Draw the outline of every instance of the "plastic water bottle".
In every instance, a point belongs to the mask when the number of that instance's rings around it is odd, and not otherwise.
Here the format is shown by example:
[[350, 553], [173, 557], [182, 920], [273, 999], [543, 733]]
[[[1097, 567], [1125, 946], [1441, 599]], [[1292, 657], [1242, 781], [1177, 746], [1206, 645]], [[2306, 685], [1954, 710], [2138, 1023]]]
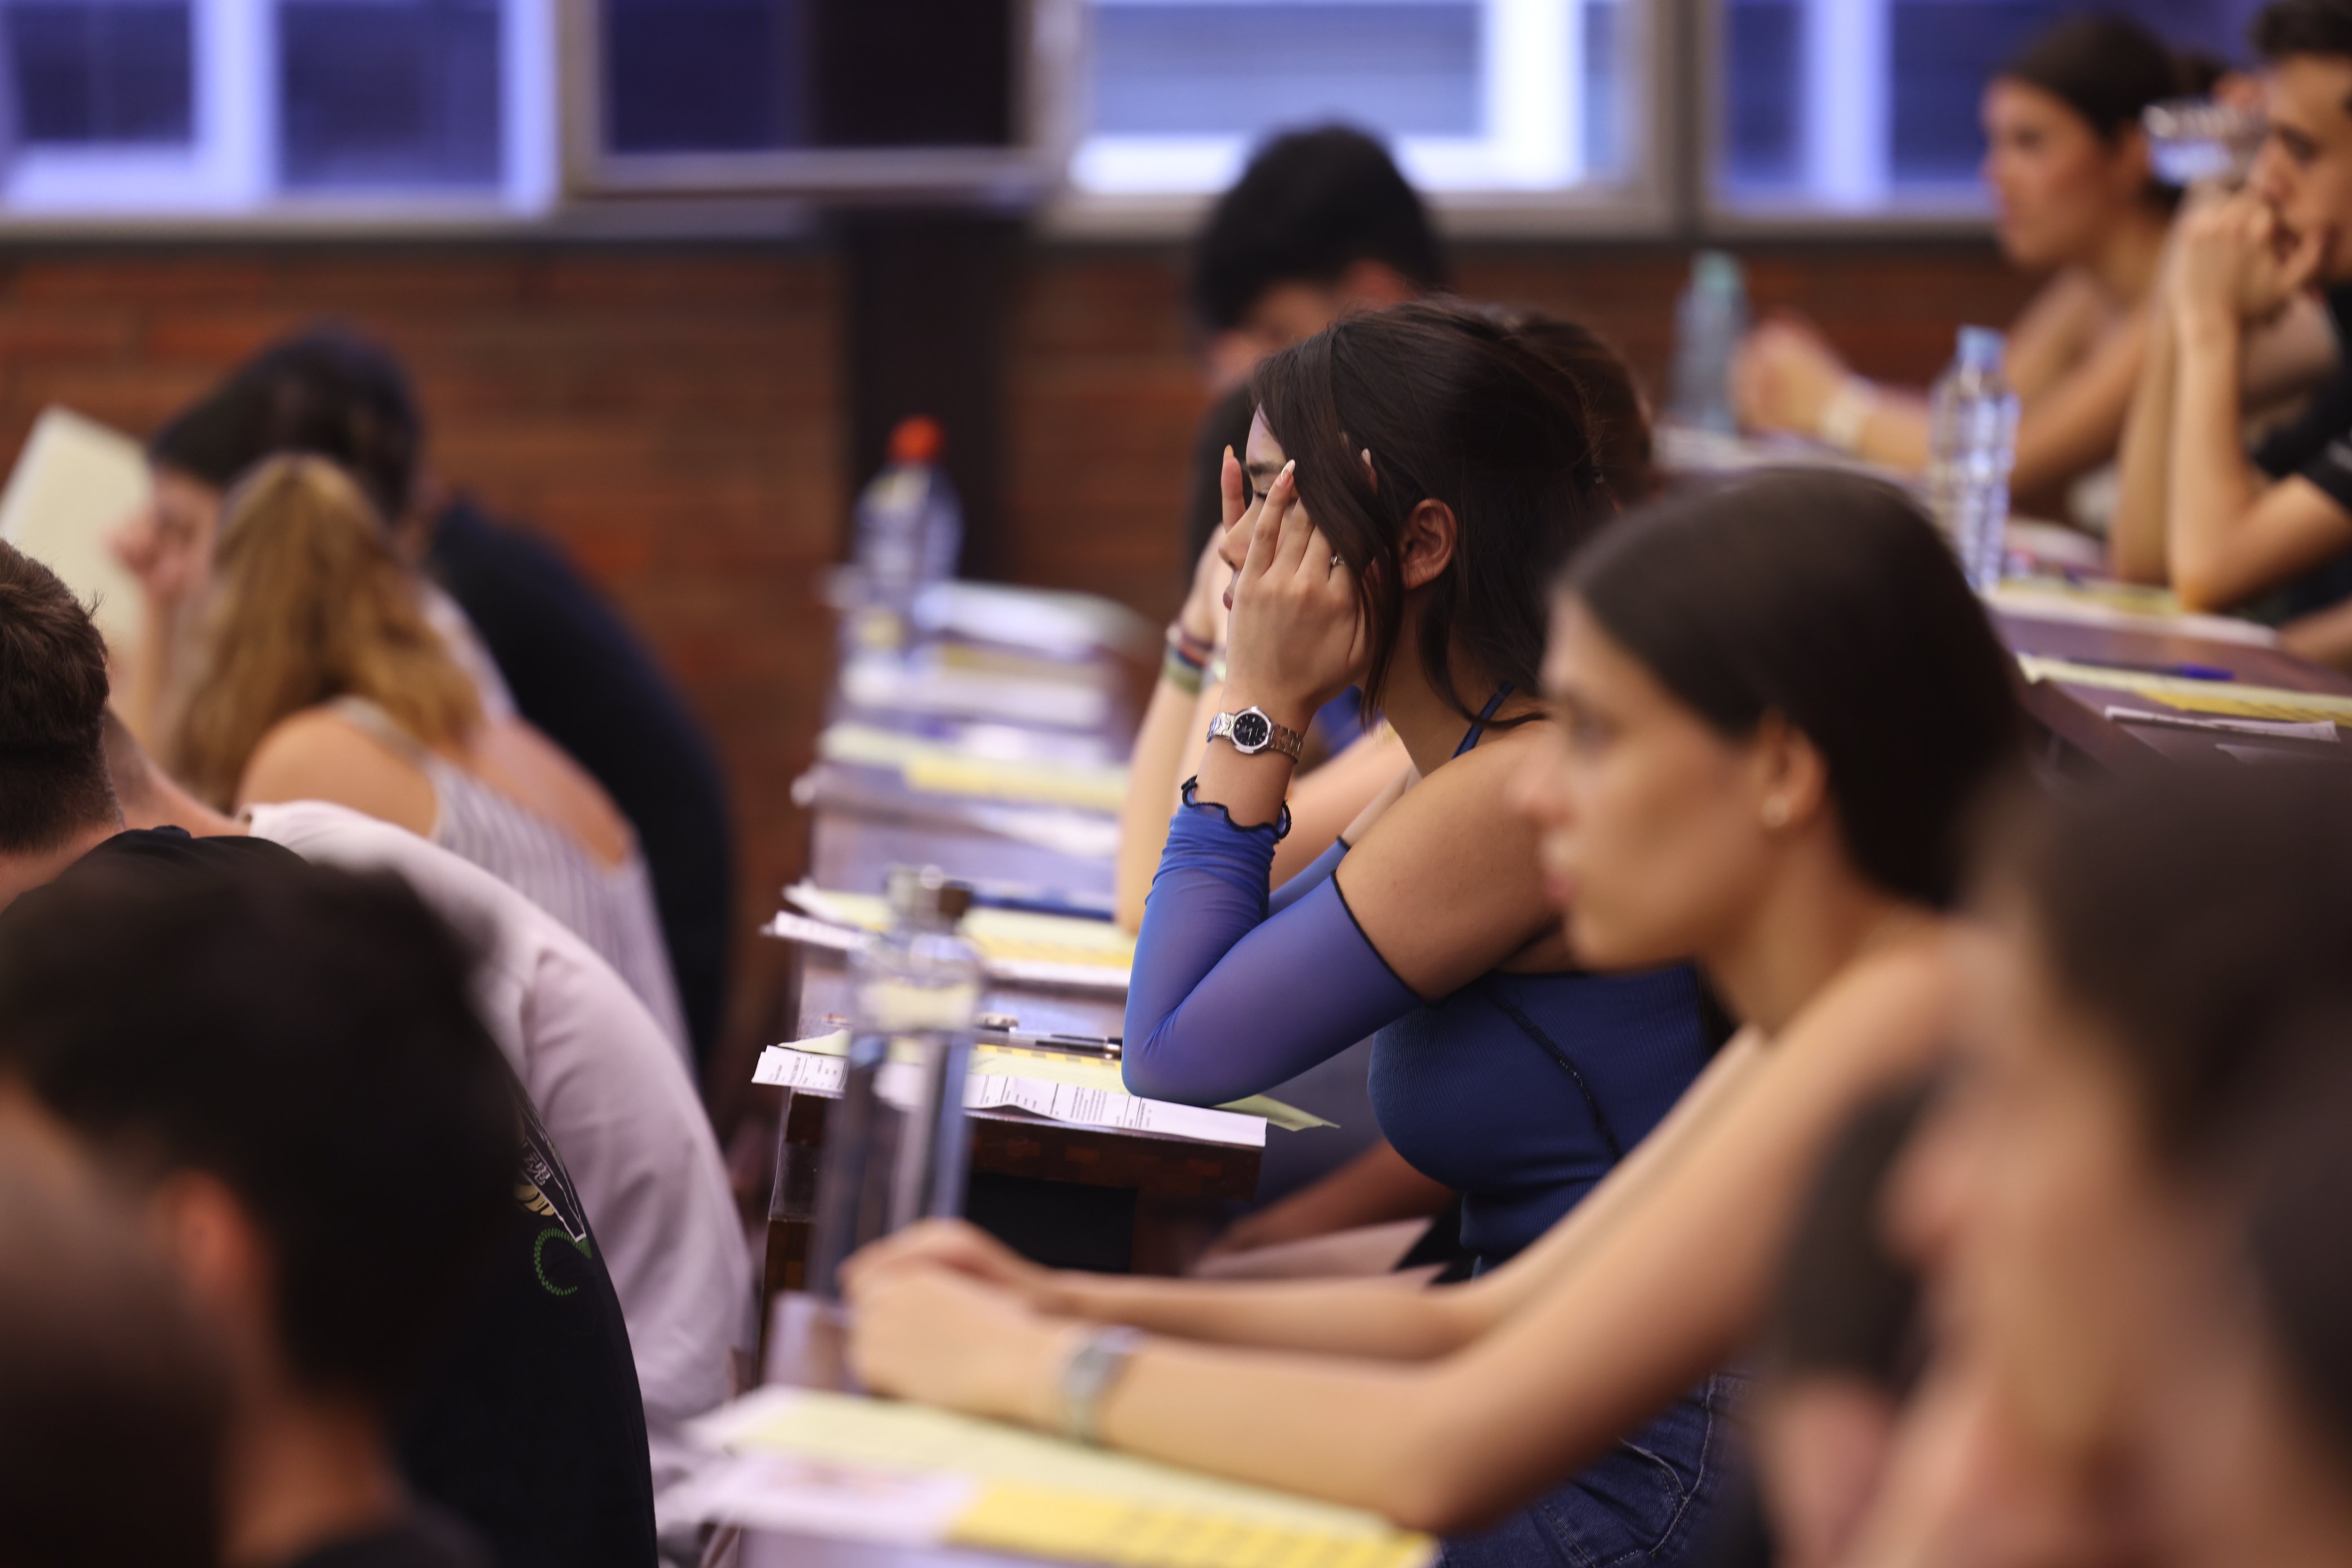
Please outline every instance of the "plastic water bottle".
[[982, 974], [977, 952], [955, 929], [971, 904], [971, 889], [930, 868], [893, 867], [886, 882], [892, 925], [853, 953], [850, 967], [854, 1019], [842, 1096], [828, 1110], [806, 1283], [814, 1294], [837, 1300], [839, 1264], [859, 1247], [927, 1216], [951, 1216], [961, 1212], [969, 1156], [964, 1092]]
[[1958, 356], [1932, 389], [1930, 412], [1929, 498], [1932, 512], [1955, 552], [1970, 584], [1982, 593], [2000, 581], [2020, 401], [2003, 376], [2004, 339], [1997, 330], [1965, 326], [1959, 330]]
[[1729, 382], [1733, 358], [1747, 331], [1749, 317], [1742, 268], [1734, 256], [1708, 249], [1695, 255], [1690, 280], [1676, 308], [1676, 337], [1669, 405], [1673, 419], [1685, 427], [1725, 435], [1736, 434], [1736, 420]]
[[856, 592], [852, 617], [854, 646], [900, 649], [909, 641], [910, 613], [917, 595], [926, 585], [954, 576], [963, 532], [960, 504], [939, 462], [944, 440], [937, 421], [918, 416], [902, 421], [891, 434], [887, 463], [862, 491], [855, 513]]

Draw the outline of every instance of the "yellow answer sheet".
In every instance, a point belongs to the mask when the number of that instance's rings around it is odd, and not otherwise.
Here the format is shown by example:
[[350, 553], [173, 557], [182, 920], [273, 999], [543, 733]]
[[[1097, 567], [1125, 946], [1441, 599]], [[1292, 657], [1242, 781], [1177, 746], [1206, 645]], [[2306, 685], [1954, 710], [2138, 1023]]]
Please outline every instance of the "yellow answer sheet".
[[2032, 655], [2019, 655], [2020, 667], [2029, 680], [2063, 682], [2098, 689], [2127, 691], [2152, 699], [2173, 710], [2278, 721], [2352, 723], [2352, 696], [2299, 691], [2288, 689], [2227, 681], [2209, 681], [2084, 664]]
[[1126, 769], [1118, 765], [1087, 765], [989, 757], [961, 750], [944, 743], [859, 724], [835, 723], [819, 735], [819, 755], [832, 762], [898, 769], [908, 788], [926, 793], [967, 795], [1019, 804], [1050, 805], [1116, 814], [1125, 798]]
[[944, 1472], [977, 1478], [980, 1492], [948, 1529], [950, 1543], [1047, 1558], [1150, 1568], [1418, 1568], [1433, 1555], [1433, 1542], [1367, 1512], [1234, 1482], [930, 1407], [817, 1391], [770, 1389], [719, 1413], [703, 1425], [706, 1436], [736, 1452], [776, 1451], [903, 1472]]
[[[986, 959], [1063, 963], [1127, 970], [1133, 963], [1135, 939], [1109, 921], [992, 908], [975, 908], [963, 917], [960, 929]], [[787, 900], [808, 913], [834, 923], [878, 932], [889, 927], [887, 900], [877, 895], [849, 893], [817, 888], [804, 880], [786, 889]]]

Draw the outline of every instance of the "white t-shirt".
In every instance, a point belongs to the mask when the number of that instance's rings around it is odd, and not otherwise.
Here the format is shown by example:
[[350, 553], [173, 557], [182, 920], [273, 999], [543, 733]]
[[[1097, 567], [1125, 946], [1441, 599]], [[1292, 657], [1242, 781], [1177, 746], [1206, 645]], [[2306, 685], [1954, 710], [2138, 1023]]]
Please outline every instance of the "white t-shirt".
[[730, 1349], [751, 1347], [751, 1265], [714, 1132], [675, 1047], [634, 993], [599, 956], [548, 913], [485, 871], [404, 829], [327, 802], [256, 805], [246, 814], [252, 831], [312, 861], [354, 871], [388, 870], [404, 879], [429, 907], [486, 949], [478, 982], [484, 1018], [535, 1104], [577, 1187], [625, 1315], [644, 1403], [657, 1491], [684, 1470], [679, 1423], [716, 1405], [730, 1394]]

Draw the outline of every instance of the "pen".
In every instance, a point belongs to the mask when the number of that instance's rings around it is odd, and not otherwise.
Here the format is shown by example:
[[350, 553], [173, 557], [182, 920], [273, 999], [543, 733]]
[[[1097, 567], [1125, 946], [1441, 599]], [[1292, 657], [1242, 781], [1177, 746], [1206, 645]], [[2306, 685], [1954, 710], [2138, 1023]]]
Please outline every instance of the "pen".
[[2237, 679], [2234, 672], [2223, 667], [2189, 662], [2154, 663], [2093, 658], [2073, 658], [2068, 662], [2095, 668], [2166, 676], [2188, 679], [2211, 681], [2230, 681]]

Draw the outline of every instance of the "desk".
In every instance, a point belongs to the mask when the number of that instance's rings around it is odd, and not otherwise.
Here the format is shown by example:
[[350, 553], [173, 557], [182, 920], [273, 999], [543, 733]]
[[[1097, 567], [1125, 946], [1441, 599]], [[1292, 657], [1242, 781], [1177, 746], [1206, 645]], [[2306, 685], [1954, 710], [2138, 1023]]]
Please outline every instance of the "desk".
[[[2026, 611], [2001, 607], [1993, 616], [2003, 642], [2015, 653], [2080, 661], [2152, 666], [2195, 664], [2229, 669], [2241, 683], [2335, 695], [2352, 695], [2352, 678], [2305, 662], [2273, 647], [2185, 635], [2156, 624], [2147, 629], [2089, 625], [2038, 617]], [[2210, 758], [2221, 742], [2300, 757], [2352, 762], [2352, 748], [2120, 723], [2105, 716], [2109, 705], [2145, 706], [2127, 692], [2038, 681], [2026, 687], [2028, 711], [2053, 737], [2102, 768], [2125, 767], [2159, 755], [2189, 760]], [[2230, 682], [2216, 682], [2216, 692], [2227, 692]]]

